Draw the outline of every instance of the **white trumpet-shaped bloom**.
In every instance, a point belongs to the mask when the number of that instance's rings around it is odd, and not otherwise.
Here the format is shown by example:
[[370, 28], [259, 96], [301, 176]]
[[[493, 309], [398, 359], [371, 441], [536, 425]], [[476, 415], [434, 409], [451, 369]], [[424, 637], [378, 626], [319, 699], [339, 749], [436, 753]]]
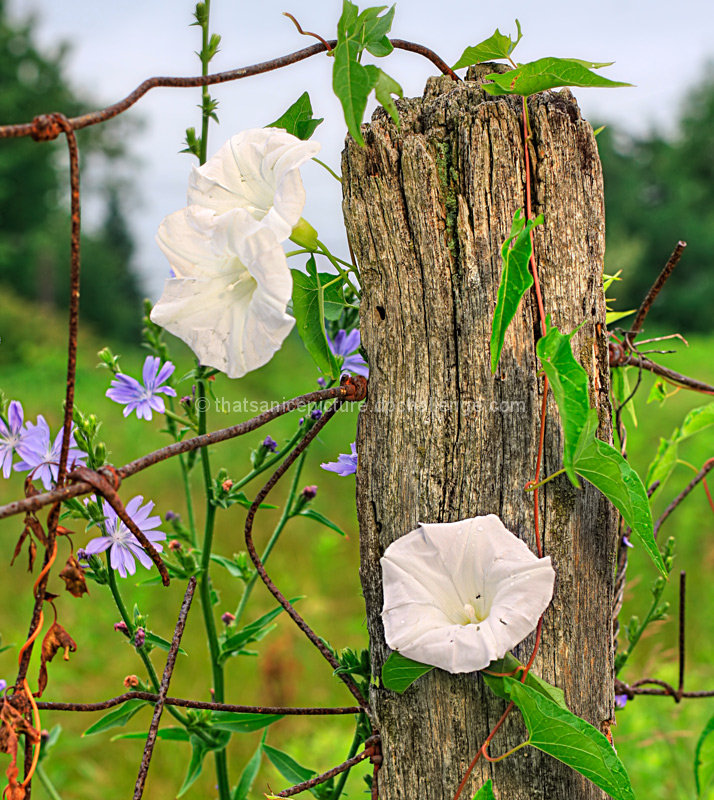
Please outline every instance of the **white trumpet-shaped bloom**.
[[384, 602], [382, 617], [387, 645], [407, 658], [455, 673], [471, 672], [485, 668], [491, 662], [501, 658], [533, 630], [552, 597], [555, 574], [549, 557], [539, 558], [530, 551], [526, 544], [506, 529], [498, 516], [488, 515], [452, 523], [420, 524], [419, 528], [398, 539], [387, 548], [382, 559]]
[[244, 208], [217, 215], [207, 208], [193, 205], [170, 215], [160, 224], [157, 241], [170, 263], [175, 277], [167, 280], [161, 297], [151, 313], [151, 320], [179, 337], [192, 349], [202, 364], [217, 368], [233, 379], [266, 364], [283, 343], [295, 320], [285, 312], [292, 293], [292, 279], [283, 250], [273, 229], [259, 222]]
[[257, 220], [262, 220], [273, 229], [279, 241], [287, 240], [301, 216], [305, 202], [305, 194], [299, 170], [302, 164], [317, 154], [320, 149], [319, 143], [301, 140], [279, 128], [247, 129], [232, 137], [202, 166], [193, 168], [189, 181], [188, 205], [201, 205], [220, 215], [237, 208], [244, 208]]

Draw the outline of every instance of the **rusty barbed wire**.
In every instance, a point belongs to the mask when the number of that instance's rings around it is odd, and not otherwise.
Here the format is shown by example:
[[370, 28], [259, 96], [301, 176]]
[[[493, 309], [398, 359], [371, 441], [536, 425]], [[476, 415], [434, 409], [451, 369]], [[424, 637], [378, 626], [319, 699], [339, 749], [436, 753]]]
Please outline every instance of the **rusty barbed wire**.
[[145, 783], [158, 731], [160, 721], [179, 649], [181, 640], [197, 583], [196, 577], [192, 576], [189, 580], [179, 614], [166, 662], [159, 691], [145, 745], [134, 791], [133, 800], [140, 800], [144, 791]]

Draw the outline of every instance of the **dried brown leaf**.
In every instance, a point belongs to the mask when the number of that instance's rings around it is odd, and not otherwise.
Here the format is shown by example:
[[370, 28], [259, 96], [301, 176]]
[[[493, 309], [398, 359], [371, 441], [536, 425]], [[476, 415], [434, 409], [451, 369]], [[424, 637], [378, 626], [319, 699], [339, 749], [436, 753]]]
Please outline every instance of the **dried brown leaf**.
[[65, 582], [67, 590], [75, 597], [79, 597], [88, 592], [84, 572], [81, 567], [74, 554], [75, 553], [71, 553], [65, 565], [58, 576]]
[[51, 661], [59, 650], [64, 650], [64, 661], [69, 660], [69, 652], [75, 652], [77, 648], [76, 644], [63, 627], [59, 623], [54, 622], [43, 639], [41, 651], [41, 663], [38, 684], [38, 692], [36, 696], [40, 697], [46, 687], [48, 679], [47, 668], [47, 663]]

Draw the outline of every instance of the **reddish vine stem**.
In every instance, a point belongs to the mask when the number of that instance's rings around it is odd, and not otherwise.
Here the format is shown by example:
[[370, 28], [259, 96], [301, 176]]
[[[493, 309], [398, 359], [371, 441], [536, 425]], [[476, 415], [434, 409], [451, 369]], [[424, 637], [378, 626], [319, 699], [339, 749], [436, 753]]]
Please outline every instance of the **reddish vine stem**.
[[[531, 135], [528, 125], [527, 98], [523, 96], [522, 118], [524, 149], [526, 208], [526, 220], [532, 219], [532, 203], [529, 146]], [[489, 734], [483, 744], [470, 763], [453, 799], [458, 800], [462, 793], [478, 761], [482, 755], [488, 760], [487, 750], [490, 743], [514, 707], [514, 703], [510, 702], [503, 714]], [[544, 450], [545, 426], [547, 411], [547, 401], [549, 386], [547, 377], [544, 377], [541, 410], [539, 425], [539, 441], [534, 478], [524, 488], [537, 484], [540, 475]], [[534, 281], [533, 287], [536, 298], [541, 336], [546, 334], [546, 316], [535, 257], [533, 230], [530, 234], [531, 248], [530, 266]], [[543, 616], [540, 616], [537, 626], [534, 645], [530, 658], [522, 670], [519, 680], [524, 683], [537, 655], [541, 639]], [[538, 557], [544, 556], [540, 531], [539, 508], [539, 488], [533, 490], [534, 502], [534, 532]]]
[[[329, 409], [325, 411], [310, 431], [291, 452], [257, 494], [248, 511], [245, 524], [245, 536], [246, 548], [261, 579], [273, 596], [333, 668], [339, 670], [340, 664], [333, 654], [271, 580], [255, 548], [252, 536], [252, 531], [255, 515], [261, 504], [283, 475], [334, 415], [342, 404], [343, 400], [338, 397]], [[362, 400], [366, 396], [367, 382], [365, 378], [357, 376], [344, 378], [342, 385], [350, 391], [349, 399]], [[367, 702], [353, 681], [345, 674], [338, 672], [338, 676], [358, 702], [364, 712], [371, 718], [371, 711]]]
[[[118, 469], [108, 466], [101, 468], [100, 473], [108, 473], [113, 478], [125, 479], [134, 475], [155, 464], [174, 456], [234, 438], [252, 432], [278, 417], [309, 404], [339, 397], [347, 401], [351, 400], [345, 387], [341, 386], [313, 392], [298, 396], [276, 406], [245, 422], [168, 445], [126, 464]], [[22, 513], [35, 512], [48, 505], [95, 491], [92, 485], [84, 481], [79, 481], [70, 485], [34, 495], [5, 505], [0, 506], [0, 519]]]
[[375, 735], [368, 738], [365, 742], [365, 749], [360, 753], [356, 755], [337, 766], [304, 782], [297, 784], [276, 794], [275, 797], [290, 797], [313, 788], [329, 780], [333, 777], [349, 769], [364, 760], [373, 756], [380, 739], [379, 735]]
[[[338, 40], [327, 40], [280, 57], [248, 66], [209, 75], [192, 77], [178, 77], [158, 76], [147, 79], [123, 99], [102, 109], [66, 120], [72, 129], [76, 130], [107, 121], [130, 108], [149, 91], [154, 88], [193, 88], [224, 83], [261, 74], [294, 64], [335, 47]], [[418, 54], [430, 60], [440, 71], [456, 80], [460, 80], [450, 67], [433, 51], [423, 45], [399, 39], [391, 39], [393, 47]], [[37, 135], [38, 129], [52, 130], [46, 116], [36, 118], [33, 122], [0, 126], [0, 138], [18, 138]], [[43, 139], [55, 138], [57, 134], [51, 136], [43, 132]]]
[[160, 721], [179, 649], [181, 640], [197, 583], [196, 577], [192, 576], [189, 580], [179, 614], [169, 652], [167, 657], [160, 687], [144, 749], [133, 796], [133, 800], [140, 800], [144, 790], [147, 775], [156, 740]]

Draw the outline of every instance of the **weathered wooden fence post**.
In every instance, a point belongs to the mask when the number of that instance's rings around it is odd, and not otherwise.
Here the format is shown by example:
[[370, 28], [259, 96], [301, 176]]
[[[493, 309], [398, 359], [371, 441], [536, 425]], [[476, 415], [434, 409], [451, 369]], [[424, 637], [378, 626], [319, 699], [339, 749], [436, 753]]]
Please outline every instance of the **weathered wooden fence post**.
[[[369, 395], [359, 419], [357, 491], [361, 541], [361, 575], [367, 610], [374, 674], [378, 676], [388, 654], [380, 615], [382, 604], [380, 556], [391, 542], [424, 522], [451, 521], [494, 512], [534, 550], [533, 497], [523, 487], [533, 477], [537, 453], [542, 380], [536, 377], [535, 343], [540, 332], [534, 300], [528, 296], [509, 330], [497, 376], [490, 374], [489, 336], [501, 266], [500, 251], [515, 211], [525, 203], [524, 153], [520, 99], [489, 97], [474, 79], [460, 84], [440, 78], [430, 80], [423, 98], [400, 102], [400, 130], [380, 110], [365, 131], [366, 148], [349, 141], [343, 155], [344, 212], [350, 239], [362, 272], [361, 332], [371, 369]], [[574, 353], [590, 375], [592, 401], [600, 412], [602, 439], [611, 433], [602, 283], [604, 216], [601, 169], [592, 128], [582, 118], [569, 91], [530, 98], [534, 213], [544, 212], [546, 224], [535, 231], [535, 249], [546, 307], [562, 332], [584, 324], [574, 339]], [[613, 717], [611, 607], [616, 525], [613, 509], [590, 484], [577, 492], [563, 476], [548, 484], [541, 493], [541, 523], [546, 554], [551, 555], [557, 574], [554, 601], [545, 616], [543, 638], [534, 671], [564, 689], [569, 708], [604, 731]], [[382, 732], [384, 762], [378, 778], [381, 800], [451, 800], [468, 764], [505, 707], [475, 675], [453, 676], [435, 669], [401, 696], [376, 686], [371, 697]], [[499, 800], [602, 800], [606, 795], [575, 772], [529, 747], [495, 766], [481, 760], [463, 797], [468, 800], [485, 779], [492, 776]], [[559, 468], [561, 431], [557, 409], [550, 398], [545, 433], [544, 477]], [[502, 753], [526, 738], [517, 710], [492, 742], [491, 755]], [[532, 634], [515, 653], [527, 659], [533, 644]]]

